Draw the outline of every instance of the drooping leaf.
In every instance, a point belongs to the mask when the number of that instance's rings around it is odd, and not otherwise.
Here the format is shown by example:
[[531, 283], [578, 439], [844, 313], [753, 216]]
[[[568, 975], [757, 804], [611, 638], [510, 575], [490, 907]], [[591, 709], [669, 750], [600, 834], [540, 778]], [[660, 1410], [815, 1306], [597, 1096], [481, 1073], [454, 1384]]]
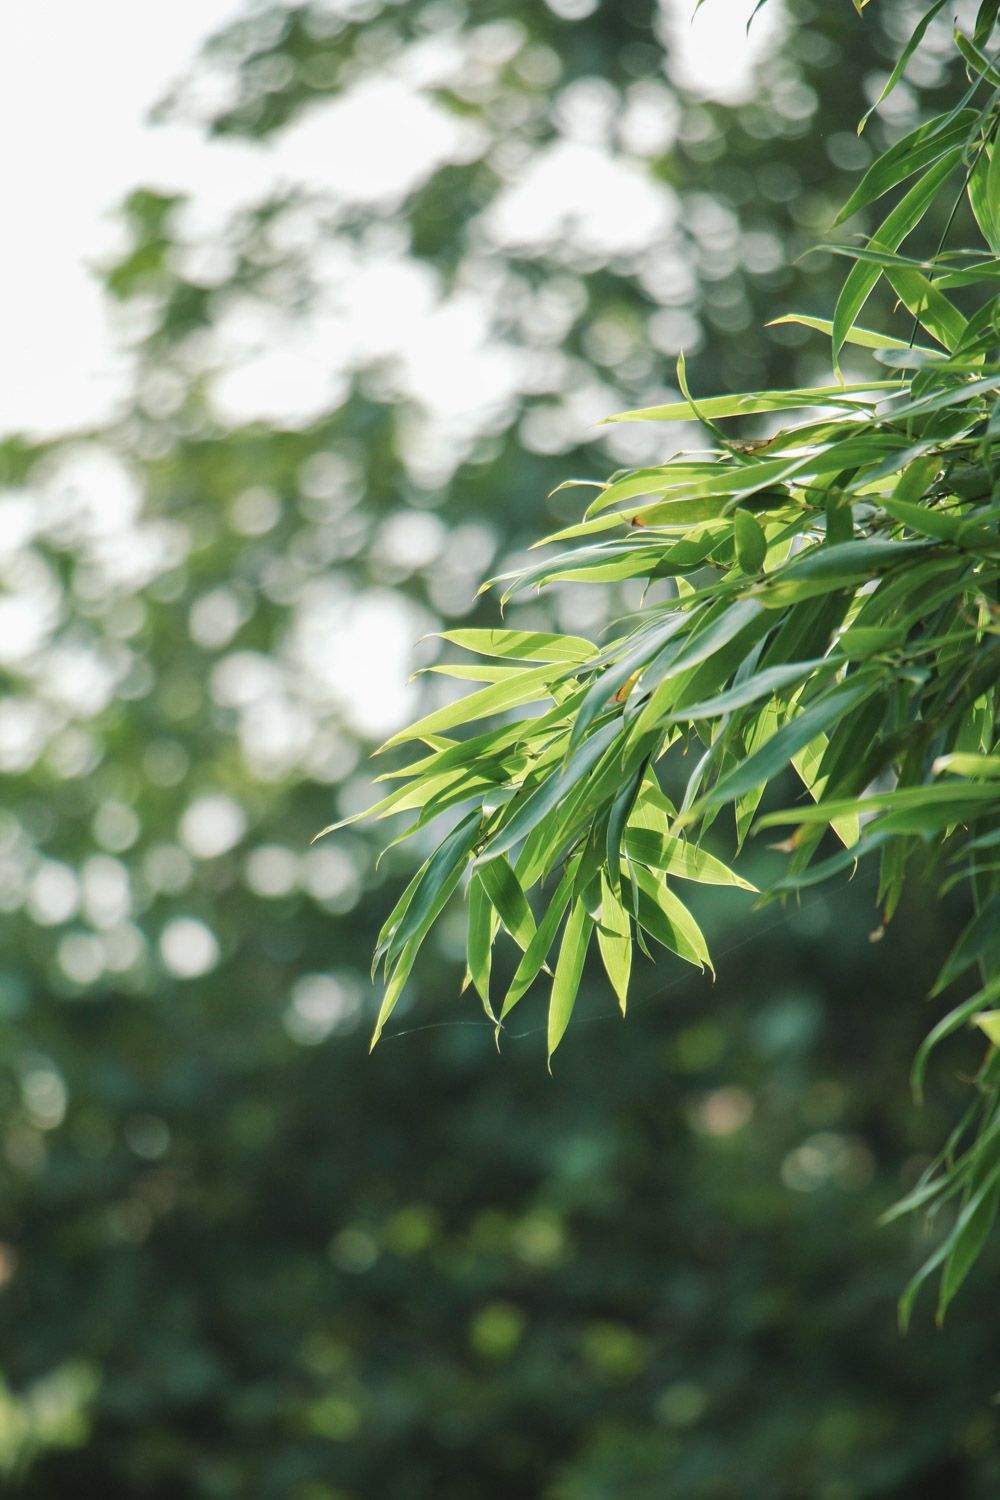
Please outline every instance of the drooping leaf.
[[523, 951], [527, 950], [536, 931], [536, 924], [528, 902], [515, 873], [506, 859], [501, 855], [477, 867], [477, 877], [507, 931]]
[[553, 979], [548, 1015], [547, 1034], [548, 1057], [550, 1061], [566, 1030], [576, 1000], [594, 922], [582, 898], [577, 898], [572, 907], [565, 926]]
[[598, 945], [607, 975], [618, 1000], [622, 1015], [626, 1013], [632, 951], [630, 920], [623, 904], [612, 888], [606, 876], [601, 874], [601, 908], [597, 931]]

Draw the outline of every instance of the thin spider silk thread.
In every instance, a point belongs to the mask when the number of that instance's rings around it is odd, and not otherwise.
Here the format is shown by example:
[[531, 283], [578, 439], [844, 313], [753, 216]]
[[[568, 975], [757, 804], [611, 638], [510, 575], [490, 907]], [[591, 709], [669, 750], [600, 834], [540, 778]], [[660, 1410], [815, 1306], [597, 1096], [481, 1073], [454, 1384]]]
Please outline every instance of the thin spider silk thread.
[[[481, 1019], [453, 1019], [427, 1023], [384, 1034], [379, 1045], [432, 1030], [470, 1027], [494, 1032], [493, 1025], [485, 1016]], [[719, 964], [746, 945], [764, 937], [784, 924], [787, 919], [783, 914], [758, 932], [748, 933], [725, 948], [718, 956]], [[629, 1007], [629, 1014], [644, 1010], [661, 1001], [663, 997], [690, 981], [689, 975], [679, 974], [655, 993]], [[575, 1029], [598, 1023], [622, 1022], [622, 1016], [613, 1014], [599, 1014], [577, 1018], [574, 1023]], [[503, 1029], [500, 1035], [511, 1041], [518, 1041], [547, 1031], [547, 1022], [516, 1032]], [[824, 893], [816, 893], [799, 905], [799, 911], [807, 911], [825, 898]]]

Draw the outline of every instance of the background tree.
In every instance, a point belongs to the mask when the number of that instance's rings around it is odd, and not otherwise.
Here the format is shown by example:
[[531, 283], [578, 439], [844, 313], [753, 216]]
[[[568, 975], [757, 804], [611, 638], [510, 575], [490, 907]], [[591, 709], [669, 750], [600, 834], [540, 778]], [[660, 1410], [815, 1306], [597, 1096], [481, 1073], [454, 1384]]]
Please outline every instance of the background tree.
[[[420, 953], [407, 997], [436, 1028], [385, 1044], [366, 1062], [370, 995], [362, 955], [429, 844], [403, 843], [378, 866], [364, 831], [309, 848], [317, 827], [371, 800], [361, 752], [390, 725], [367, 720], [362, 686], [378, 672], [395, 719], [439, 704], [436, 679], [409, 700], [390, 649], [426, 629], [492, 623], [476, 586], [536, 537], [547, 492], [567, 476], [662, 457], [659, 434], [593, 427], [606, 412], [672, 398], [677, 348], [689, 350], [700, 390], [815, 382], [826, 359], [821, 340], [794, 326], [746, 337], [781, 310], [828, 311], [842, 269], [829, 257], [795, 258], [823, 231], [871, 148], [853, 133], [917, 15], [890, 4], [862, 23], [849, 8], [794, 6], [745, 103], [709, 104], [666, 82], [659, 9], [605, 4], [573, 20], [544, 5], [483, 7], [257, 8], [215, 45], [172, 105], [249, 144], [327, 120], [350, 89], [391, 81], [458, 124], [458, 144], [404, 184], [317, 200], [275, 193], [206, 228], [197, 206], [139, 189], [125, 208], [128, 246], [106, 275], [134, 353], [134, 399], [106, 431], [4, 445], [7, 618], [0, 738], [6, 782], [3, 858], [4, 1479], [13, 1493], [382, 1495], [827, 1494], [994, 1493], [993, 1322], [982, 1300], [956, 1304], [942, 1338], [916, 1326], [900, 1359], [891, 1298], [927, 1249], [916, 1223], [875, 1233], [875, 1218], [918, 1174], [963, 1107], [980, 1048], [961, 1034], [923, 1112], [912, 1111], [905, 1069], [926, 1024], [912, 1000], [967, 918], [962, 889], [932, 907], [916, 894], [873, 954], [868, 877], [751, 919], [737, 893], [701, 889], [695, 915], [717, 934], [715, 988], [642, 967], [635, 976], [634, 1023], [615, 1028], [602, 978], [589, 972], [554, 1083], [538, 1064], [539, 1034], [496, 1049], [476, 1003], [456, 1013], [465, 937], [446, 925]], [[356, 345], [333, 314], [381, 260], [419, 270], [404, 294], [472, 329], [472, 350], [509, 361], [457, 421], [392, 340]], [[560, 219], [525, 244], [498, 233], [499, 204], [567, 137], [590, 128], [633, 194], [615, 226]], [[641, 598], [629, 585], [568, 586], [508, 612], [512, 626], [588, 633]], [[950, 35], [942, 19], [870, 133], [883, 145], [941, 106]], [[449, 73], [412, 71], [428, 37], [447, 52]], [[575, 495], [549, 501], [554, 525], [577, 516]], [[306, 349], [276, 375], [255, 359]], [[748, 851], [746, 875], [762, 884], [765, 857]]]

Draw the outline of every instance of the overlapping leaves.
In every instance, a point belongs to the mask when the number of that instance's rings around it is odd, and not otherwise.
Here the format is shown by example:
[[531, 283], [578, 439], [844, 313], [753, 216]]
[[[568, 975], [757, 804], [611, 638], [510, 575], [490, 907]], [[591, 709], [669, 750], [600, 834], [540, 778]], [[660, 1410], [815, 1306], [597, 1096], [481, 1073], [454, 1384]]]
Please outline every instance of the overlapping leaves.
[[[913, 130], [869, 167], [840, 220], [900, 195], [864, 243], [834, 246], [854, 261], [831, 319], [789, 313], [788, 318], [830, 337], [836, 374], [848, 346], [870, 350], [885, 368], [865, 381], [695, 400], [679, 363], [680, 401], [612, 419], [697, 424], [709, 444], [602, 484], [579, 522], [554, 534], [541, 561], [501, 580], [503, 602], [563, 580], [668, 582], [669, 597], [646, 607], [605, 641], [501, 629], [452, 631], [444, 638], [478, 661], [442, 669], [483, 685], [392, 738], [383, 749], [421, 745], [371, 814], [414, 813], [410, 833], [443, 816], [449, 830], [386, 920], [375, 955], [386, 982], [373, 1045], [396, 1005], [423, 939], [454, 893], [467, 893], [467, 978], [498, 1030], [541, 973], [549, 986], [549, 1058], [568, 1027], [587, 954], [593, 944], [624, 1012], [634, 951], [659, 946], [697, 967], [710, 965], [707, 943], [679, 893], [687, 880], [747, 886], [699, 842], [723, 808], [732, 808], [739, 848], [768, 784], [793, 772], [805, 792], [792, 807], [757, 818], [757, 828], [786, 827], [787, 870], [775, 890], [791, 893], [876, 856], [882, 923], [890, 921], [918, 852], [943, 861], [943, 885], [967, 884], [975, 913], [934, 987], [935, 996], [979, 967], [980, 986], [933, 1028], [915, 1063], [918, 1090], [931, 1052], [959, 1027], [976, 1021], [988, 1044], [973, 1105], [939, 1159], [898, 1209], [940, 1205], [951, 1218], [937, 1248], [903, 1299], [904, 1319], [921, 1282], [940, 1266], [942, 1314], [979, 1251], [1000, 1206], [1000, 759], [996, 720], [1000, 654], [1000, 77], [990, 57], [998, 0], [984, 0], [972, 37], [956, 37], [965, 81], [953, 108]], [[981, 244], [908, 252], [927, 210], [943, 193], [968, 204]], [[858, 325], [858, 317], [881, 285], [889, 288], [901, 327], [892, 335]], [[735, 440], [720, 423], [765, 415], [772, 434], [749, 444]], [[517, 956], [503, 991], [493, 988], [492, 953], [502, 933]], [[664, 769], [688, 768], [682, 797], [665, 794]], [[921, 21], [903, 63], [928, 29]]]

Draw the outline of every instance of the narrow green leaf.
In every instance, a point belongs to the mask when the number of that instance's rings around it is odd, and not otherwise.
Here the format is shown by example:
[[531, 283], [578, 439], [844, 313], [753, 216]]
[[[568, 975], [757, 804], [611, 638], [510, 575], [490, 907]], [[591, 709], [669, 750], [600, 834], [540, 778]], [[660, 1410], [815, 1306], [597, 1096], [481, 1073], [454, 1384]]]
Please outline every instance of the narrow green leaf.
[[[852, 406], [852, 398], [873, 397], [876, 393], [900, 388], [901, 381], [874, 381], [789, 391], [759, 392], [709, 398], [698, 403], [702, 413], [713, 419], [741, 416], [816, 406], [837, 405]], [[682, 402], [624, 412], [605, 418], [605, 423], [628, 421], [697, 421], [689, 402]]]
[[993, 1047], [1000, 1046], [1000, 1008], [987, 1011], [982, 1011], [974, 1017], [974, 1024], [983, 1032]]
[[995, 165], [997, 152], [995, 144], [991, 155], [987, 147], [981, 148], [968, 182], [967, 191], [970, 206], [985, 240], [995, 254], [1000, 256], [1000, 169]]
[[737, 558], [743, 571], [748, 574], [756, 574], [762, 571], [768, 551], [768, 546], [764, 531], [752, 514], [743, 508], [737, 508], [733, 513], [733, 524]]
[[[961, 148], [955, 147], [950, 150], [927, 171], [888, 215], [870, 242], [875, 247], [894, 251], [921, 220], [943, 183], [954, 169], [961, 156]], [[848, 331], [856, 322], [858, 316], [882, 273], [878, 267], [859, 262], [852, 269], [844, 283], [834, 312], [832, 337], [835, 366]]]
[[662, 879], [641, 865], [631, 865], [635, 886], [631, 888], [623, 888], [626, 902], [635, 901], [636, 887], [638, 892], [638, 901], [632, 908], [633, 914], [650, 935], [658, 942], [684, 960], [700, 968], [711, 967], [710, 955], [703, 935], [690, 912]]
[[755, 891], [756, 887], [737, 874], [722, 861], [689, 840], [654, 829], [632, 826], [626, 831], [623, 848], [630, 859], [669, 875], [700, 883]]
[[601, 915], [597, 930], [598, 944], [606, 972], [617, 997], [622, 1015], [626, 1013], [632, 949], [630, 920], [624, 906], [611, 887], [606, 875], [601, 873]]
[[852, 680], [831, 690], [807, 709], [797, 714], [778, 730], [753, 754], [726, 776], [697, 804], [693, 812], [699, 812], [722, 805], [770, 780], [786, 766], [794, 755], [840, 718], [852, 707], [873, 691], [874, 682]]
[[845, 799], [837, 799], [811, 806], [807, 804], [767, 814], [758, 821], [758, 829], [791, 824], [825, 823], [842, 815], [900, 808], [920, 809], [944, 803], [952, 806], [993, 800], [996, 796], [996, 788], [968, 783], [940, 783], [899, 788], [893, 791]]
[[500, 1017], [501, 1023], [522, 997], [543, 967], [555, 936], [560, 921], [571, 896], [579, 861], [571, 862], [559, 883], [513, 976], [502, 1006]]
[[479, 871], [474, 871], [471, 879], [467, 903], [467, 941], [466, 950], [468, 974], [482, 1002], [487, 1016], [495, 1022], [490, 1003], [489, 990], [491, 967], [493, 932], [493, 908], [488, 895], [479, 877]]
[[1000, 1200], [1000, 1163], [998, 1163], [964, 1208], [949, 1242], [949, 1252], [943, 1269], [936, 1320], [941, 1324], [951, 1302], [960, 1288], [981, 1251], [996, 1219]]
[[493, 663], [435, 663], [419, 670], [414, 676], [438, 675], [464, 681], [494, 683], [508, 681], [522, 674], [523, 668], [519, 665], [501, 665]]
[[911, 1073], [911, 1082], [914, 1094], [919, 1103], [922, 1099], [926, 1068], [931, 1054], [940, 1043], [959, 1029], [1000, 996], [1000, 976], [970, 998], [954, 1008], [936, 1024], [922, 1041], [915, 1056]]
[[[938, 1249], [927, 1260], [908, 1285], [900, 1301], [900, 1323], [904, 1333], [907, 1328], [916, 1296], [925, 1281], [944, 1262], [961, 1239], [963, 1234], [976, 1218], [983, 1203], [988, 1201], [1000, 1182], [1000, 1163], [998, 1163], [985, 1182], [965, 1204], [953, 1229]], [[945, 1309], [939, 1303], [939, 1321]], [[957, 1289], [957, 1283], [951, 1290], [952, 1297]], [[949, 1280], [954, 1283], [954, 1276]]]
[[1000, 147], [995, 136], [989, 158], [983, 195], [984, 205], [988, 205], [986, 212], [989, 231], [986, 235], [987, 240], [995, 254], [1000, 255]]
[[502, 712], [548, 696], [547, 689], [560, 670], [557, 665], [546, 666], [526, 670], [515, 677], [472, 693], [442, 707], [387, 739], [375, 753], [380, 754], [400, 744]]
[[678, 613], [669, 615], [651, 628], [640, 633], [635, 643], [621, 658], [604, 672], [596, 675], [575, 717], [567, 749], [574, 751], [583, 739], [593, 722], [615, 702], [616, 698], [630, 680], [669, 640], [680, 632], [688, 622], [684, 615]]
[[527, 950], [535, 934], [536, 924], [524, 892], [513, 870], [507, 860], [501, 855], [477, 867], [478, 878], [482, 885], [506, 930], [523, 951]]
[[810, 597], [814, 593], [837, 589], [901, 566], [909, 555], [927, 550], [932, 544], [924, 540], [894, 541], [876, 539], [867, 541], [859, 540], [828, 547], [817, 547], [801, 555], [771, 575], [759, 589], [757, 597], [770, 607], [782, 607]]
[[973, 41], [965, 37], [961, 31], [956, 29], [953, 34], [956, 45], [969, 64], [973, 72], [996, 89], [1000, 88], [1000, 72]]
[[587, 774], [621, 732], [620, 723], [616, 720], [598, 728], [574, 753], [560, 769], [552, 773], [522, 801], [511, 804], [512, 815], [490, 841], [479, 857], [482, 863], [508, 851], [531, 832]]
[[575, 1004], [594, 922], [582, 899], [578, 898], [573, 904], [564, 930], [552, 984], [548, 1014], [547, 1033], [547, 1046], [549, 1063], [563, 1036]]
[[596, 652], [596, 646], [580, 637], [539, 632], [498, 629], [456, 629], [439, 633], [439, 638], [467, 650], [483, 655], [510, 658], [523, 661], [533, 661], [578, 663], [587, 661]]
[[934, 762], [933, 769], [935, 776], [947, 772], [961, 776], [990, 779], [1000, 777], [1000, 755], [994, 754], [990, 755], [956, 752], [940, 757]]
[[919, 272], [911, 269], [887, 268], [884, 275], [904, 305], [924, 329], [948, 351], [954, 351], [960, 344], [967, 330], [967, 318], [946, 298], [938, 287]]
[[940, 972], [931, 992], [932, 997], [938, 995], [976, 961], [981, 959], [989, 966], [995, 965], [1000, 959], [1000, 891], [983, 905], [963, 931]]
[[373, 1051], [381, 1037], [384, 1027], [396, 1006], [413, 965], [419, 943], [417, 939], [412, 939], [402, 951], [389, 978], [380, 1007], [369, 1045], [369, 1053]]
[[445, 838], [423, 867], [418, 881], [404, 908], [402, 900], [396, 910], [402, 909], [398, 922], [385, 940], [386, 966], [394, 963], [396, 954], [413, 938], [421, 941], [457, 885], [463, 868], [478, 834], [479, 818], [478, 813], [471, 813]]
[[646, 774], [649, 758], [645, 755], [630, 776], [625, 777], [613, 800], [609, 813], [605, 839], [605, 869], [613, 889], [616, 893], [620, 888], [620, 854], [622, 839], [641, 785]]
[[924, 168], [931, 165], [947, 150], [966, 143], [979, 119], [979, 111], [971, 109], [939, 115], [924, 122], [875, 159], [835, 219], [835, 227], [900, 183]]
[[886, 82], [877, 98], [858, 124], [858, 134], [861, 134], [871, 116], [893, 91], [902, 77], [911, 58], [921, 42], [931, 22], [944, 7], [946, 0], [936, 0], [920, 19], [898, 58]]
[[[845, 333], [844, 342], [850, 344], [872, 349], [887, 349], [908, 350], [912, 347], [906, 340], [852, 325]], [[765, 326], [770, 327], [786, 324], [793, 324], [807, 327], [830, 336], [833, 330], [833, 320], [817, 316], [800, 314], [787, 314], [769, 321]]]
[[883, 508], [892, 516], [903, 523], [911, 530], [921, 535], [951, 542], [956, 541], [962, 526], [962, 517], [924, 505], [911, 504], [892, 497], [882, 500]]
[[899, 626], [881, 627], [867, 627], [859, 626], [847, 630], [838, 640], [838, 648], [848, 660], [855, 661], [865, 660], [876, 654], [890, 649], [900, 644], [903, 633]]
[[810, 660], [769, 668], [732, 687], [710, 699], [685, 707], [667, 716], [665, 722], [678, 723], [717, 718], [787, 689], [820, 672], [832, 669], [840, 665], [836, 658], [815, 658]]

